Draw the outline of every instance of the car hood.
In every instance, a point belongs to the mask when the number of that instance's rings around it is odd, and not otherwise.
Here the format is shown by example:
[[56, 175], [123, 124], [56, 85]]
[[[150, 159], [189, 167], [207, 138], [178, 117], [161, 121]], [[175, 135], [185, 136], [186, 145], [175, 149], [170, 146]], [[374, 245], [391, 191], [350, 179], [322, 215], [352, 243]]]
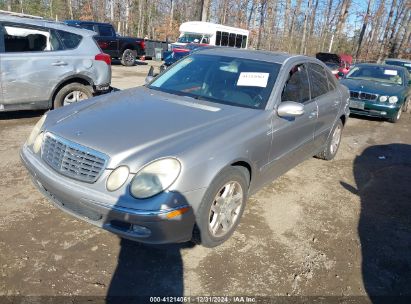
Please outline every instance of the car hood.
[[215, 137], [239, 124], [243, 123], [261, 111], [257, 110], [218, 104], [203, 101], [199, 102], [189, 97], [173, 95], [141, 87], [112, 94], [108, 94], [74, 106], [50, 112], [45, 125], [46, 130], [64, 138], [106, 154], [110, 157], [108, 168], [114, 168], [120, 164], [130, 164], [130, 170], [135, 171], [140, 162], [134, 159], [138, 158], [144, 163], [160, 157], [171, 156], [177, 156], [181, 152], [211, 137]]
[[343, 79], [339, 82], [347, 87], [351, 91], [360, 91], [379, 95], [396, 96], [401, 96], [405, 89], [403, 86], [386, 84], [373, 81], [353, 79]]

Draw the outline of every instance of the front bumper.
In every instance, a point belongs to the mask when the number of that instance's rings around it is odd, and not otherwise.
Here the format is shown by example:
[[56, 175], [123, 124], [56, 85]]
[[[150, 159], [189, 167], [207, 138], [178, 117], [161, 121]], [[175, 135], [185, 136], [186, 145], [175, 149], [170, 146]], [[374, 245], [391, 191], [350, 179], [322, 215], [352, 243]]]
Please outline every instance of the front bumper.
[[364, 102], [364, 109], [357, 108], [351, 106], [351, 101], [359, 102], [357, 101], [359, 100], [351, 99], [350, 100], [350, 113], [360, 115], [372, 117], [387, 118], [392, 118], [396, 116], [401, 107], [400, 105], [396, 104], [391, 105], [382, 103], [378, 103]]
[[[25, 145], [20, 152], [21, 160], [31, 175], [34, 185], [57, 207], [66, 212], [78, 218], [114, 233], [121, 237], [145, 243], [157, 244], [183, 242], [191, 239], [195, 221], [195, 217], [193, 211], [184, 195], [174, 192], [169, 192], [163, 204], [172, 206], [175, 201], [181, 202], [181, 205], [159, 210], [141, 210], [122, 207], [120, 203], [110, 206], [87, 196], [87, 185], [72, 187], [66, 177], [61, 176], [42, 161]], [[189, 211], [170, 218], [170, 215], [177, 210], [182, 210], [182, 208]]]

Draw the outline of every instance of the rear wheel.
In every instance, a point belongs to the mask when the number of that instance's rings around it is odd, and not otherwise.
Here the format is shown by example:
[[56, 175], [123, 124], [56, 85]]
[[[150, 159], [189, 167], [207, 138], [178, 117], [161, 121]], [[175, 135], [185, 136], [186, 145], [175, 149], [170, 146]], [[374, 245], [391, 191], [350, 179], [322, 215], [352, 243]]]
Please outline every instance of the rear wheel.
[[229, 167], [217, 176], [208, 189], [199, 208], [197, 217], [196, 226], [193, 235], [193, 241], [207, 247], [214, 247], [219, 245], [226, 241], [233, 233], [239, 222], [243, 212], [247, 198], [248, 186], [248, 179], [242, 168], [234, 167]]
[[127, 50], [124, 50], [122, 55], [121, 60], [122, 65], [127, 66], [133, 66], [135, 63], [136, 57], [136, 53], [135, 51], [130, 49], [125, 49]]
[[335, 125], [327, 142], [326, 149], [315, 156], [319, 158], [326, 160], [332, 160], [335, 156], [338, 150], [341, 141], [341, 137], [343, 128], [343, 124], [341, 120], [338, 120], [338, 121]]
[[92, 97], [92, 90], [90, 86], [86, 86], [80, 83], [70, 83], [60, 89], [53, 100], [53, 104], [54, 108], [58, 108], [64, 106], [66, 106], [79, 101], [87, 99]]

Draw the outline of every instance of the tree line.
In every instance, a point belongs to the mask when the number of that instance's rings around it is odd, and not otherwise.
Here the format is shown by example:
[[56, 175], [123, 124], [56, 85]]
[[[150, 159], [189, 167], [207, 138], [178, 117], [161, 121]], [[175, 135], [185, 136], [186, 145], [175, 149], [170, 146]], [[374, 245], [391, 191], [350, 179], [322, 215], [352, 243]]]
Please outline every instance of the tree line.
[[78, 19], [112, 23], [121, 35], [130, 35], [158, 40], [174, 41], [179, 35], [179, 26], [182, 22], [198, 20], [214, 22], [250, 30], [249, 47], [259, 49], [313, 55], [319, 51], [351, 54], [359, 61], [380, 61], [387, 57], [411, 58], [411, 0], [0, 0], [0, 9], [41, 16], [55, 20]]

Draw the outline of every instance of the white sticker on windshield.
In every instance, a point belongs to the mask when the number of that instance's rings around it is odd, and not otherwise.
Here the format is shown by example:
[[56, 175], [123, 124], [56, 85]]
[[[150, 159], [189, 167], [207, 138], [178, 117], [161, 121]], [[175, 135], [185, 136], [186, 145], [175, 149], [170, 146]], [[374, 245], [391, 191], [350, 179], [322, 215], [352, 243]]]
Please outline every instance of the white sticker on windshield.
[[408, 63], [404, 64], [404, 66], [409, 67], [411, 67], [411, 63]]
[[237, 82], [237, 86], [245, 86], [264, 87], [264, 89], [267, 85], [268, 80], [269, 76], [269, 73], [253, 72], [241, 72]]
[[384, 70], [384, 74], [387, 75], [396, 76], [397, 74], [397, 70]]

